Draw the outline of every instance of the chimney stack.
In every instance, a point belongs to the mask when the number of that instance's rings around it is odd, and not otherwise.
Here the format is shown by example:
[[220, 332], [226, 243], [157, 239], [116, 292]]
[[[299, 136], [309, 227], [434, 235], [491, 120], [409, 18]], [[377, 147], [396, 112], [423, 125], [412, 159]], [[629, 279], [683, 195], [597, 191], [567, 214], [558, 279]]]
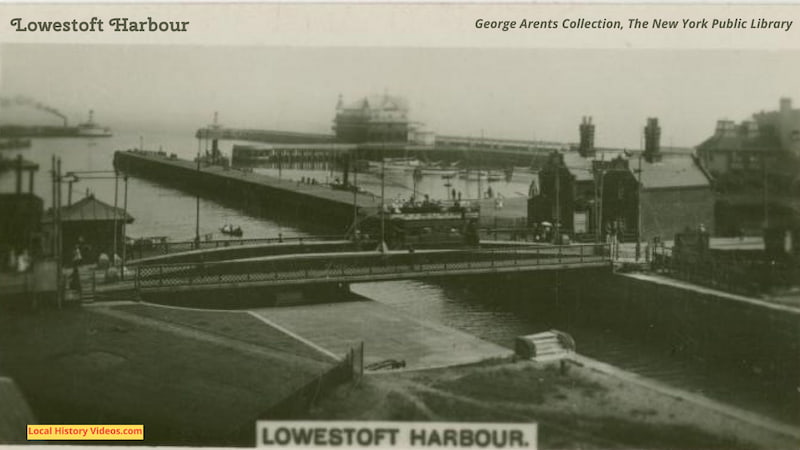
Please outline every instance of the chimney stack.
[[592, 122], [592, 117], [588, 117], [584, 116], [579, 127], [580, 138], [579, 149], [578, 147], [579, 153], [582, 157], [589, 157], [595, 155], [594, 137], [595, 137], [595, 126]]
[[780, 100], [780, 111], [782, 112], [786, 111], [787, 112], [791, 110], [791, 98], [787, 97], [782, 97]]
[[658, 118], [648, 118], [646, 127], [644, 129], [645, 142], [644, 143], [644, 156], [647, 162], [653, 162], [661, 159], [660, 146], [661, 127], [658, 124]]

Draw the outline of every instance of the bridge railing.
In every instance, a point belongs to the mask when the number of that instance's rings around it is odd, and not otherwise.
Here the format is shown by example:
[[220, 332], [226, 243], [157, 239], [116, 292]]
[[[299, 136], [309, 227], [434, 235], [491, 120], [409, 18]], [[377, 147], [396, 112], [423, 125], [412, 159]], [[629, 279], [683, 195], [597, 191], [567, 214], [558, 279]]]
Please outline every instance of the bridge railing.
[[318, 242], [341, 240], [345, 238], [341, 235], [317, 235], [313, 236], [288, 236], [268, 238], [215, 239], [197, 241], [180, 241], [172, 242], [162, 238], [148, 238], [137, 240], [132, 243], [128, 244], [127, 253], [129, 259], [139, 259], [169, 254], [199, 250], [206, 250], [230, 247], [267, 244]]
[[511, 270], [539, 266], [610, 262], [608, 244], [585, 244], [566, 246], [531, 246], [504, 248], [448, 250], [425, 252], [356, 253], [312, 254], [256, 260], [154, 265], [136, 267], [136, 288], [141, 289], [181, 286], [261, 283], [266, 284], [279, 284], [295, 282], [335, 282], [355, 279], [388, 278], [399, 275], [408, 277], [442, 275], [457, 272], [469, 273], [498, 270]]

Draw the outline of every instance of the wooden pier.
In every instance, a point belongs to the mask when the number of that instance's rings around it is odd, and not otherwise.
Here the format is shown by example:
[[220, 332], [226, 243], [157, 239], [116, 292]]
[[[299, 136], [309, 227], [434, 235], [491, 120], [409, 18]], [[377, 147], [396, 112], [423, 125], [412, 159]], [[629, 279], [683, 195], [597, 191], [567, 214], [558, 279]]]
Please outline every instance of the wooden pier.
[[132, 150], [115, 152], [114, 167], [120, 171], [170, 185], [194, 194], [204, 194], [240, 205], [246, 209], [264, 214], [287, 214], [302, 220], [323, 223], [333, 232], [344, 233], [353, 223], [354, 213], [363, 216], [379, 212], [380, 199], [370, 194], [360, 193], [356, 195], [351, 191], [333, 189], [330, 185], [301, 183], [295, 180], [288, 180], [215, 165], [200, 164], [159, 153]]

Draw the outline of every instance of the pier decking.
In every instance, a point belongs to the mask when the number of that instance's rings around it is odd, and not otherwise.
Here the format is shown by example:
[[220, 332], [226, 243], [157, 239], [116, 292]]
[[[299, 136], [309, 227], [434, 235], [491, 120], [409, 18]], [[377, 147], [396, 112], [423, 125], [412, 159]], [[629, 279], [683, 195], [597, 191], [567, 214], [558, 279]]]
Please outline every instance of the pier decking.
[[[323, 221], [333, 230], [344, 232], [353, 222], [354, 210], [354, 195], [352, 191], [336, 190], [326, 184], [309, 184], [213, 165], [199, 165], [195, 162], [171, 157], [163, 153], [136, 151], [119, 152], [115, 152], [114, 165], [117, 170], [175, 186], [193, 193], [205, 192], [228, 201], [233, 201], [258, 210], [292, 214], [303, 220]], [[370, 194], [359, 193], [355, 197], [355, 203], [359, 216], [373, 213], [379, 210], [380, 199]]]

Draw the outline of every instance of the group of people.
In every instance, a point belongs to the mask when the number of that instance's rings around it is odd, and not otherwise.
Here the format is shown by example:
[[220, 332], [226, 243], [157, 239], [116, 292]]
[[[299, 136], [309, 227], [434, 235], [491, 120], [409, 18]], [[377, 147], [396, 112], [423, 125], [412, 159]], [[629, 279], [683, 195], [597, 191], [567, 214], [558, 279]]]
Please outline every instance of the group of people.
[[[83, 238], [79, 238], [78, 242], [74, 245], [71, 256], [71, 261], [72, 271], [69, 277], [69, 289], [81, 292], [82, 289], [80, 274], [80, 267], [86, 263], [91, 252], [91, 247], [84, 242]], [[96, 269], [107, 270], [106, 275], [107, 279], [112, 279], [119, 276], [118, 267], [122, 265], [122, 261], [119, 255], [113, 253], [113, 260], [105, 253], [101, 253], [97, 256]]]
[[234, 226], [228, 223], [228, 224], [223, 225], [221, 229], [222, 232], [226, 234], [241, 234], [242, 230], [240, 226]]
[[26, 247], [21, 250], [16, 250], [12, 248], [8, 254], [7, 266], [8, 270], [22, 273], [27, 271], [30, 269], [32, 262], [31, 257]]
[[548, 222], [543, 222], [535, 224], [534, 228], [532, 233], [534, 242], [554, 242], [555, 233], [554, 228], [552, 224]]
[[429, 195], [425, 193], [423, 200], [421, 201], [412, 196], [408, 199], [396, 198], [390, 204], [384, 205], [384, 212], [397, 214], [404, 213], [418, 213], [441, 212], [443, 211], [444, 207], [440, 201], [430, 199]]

